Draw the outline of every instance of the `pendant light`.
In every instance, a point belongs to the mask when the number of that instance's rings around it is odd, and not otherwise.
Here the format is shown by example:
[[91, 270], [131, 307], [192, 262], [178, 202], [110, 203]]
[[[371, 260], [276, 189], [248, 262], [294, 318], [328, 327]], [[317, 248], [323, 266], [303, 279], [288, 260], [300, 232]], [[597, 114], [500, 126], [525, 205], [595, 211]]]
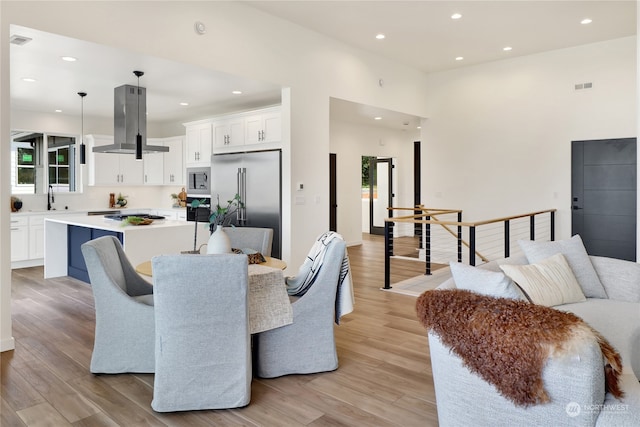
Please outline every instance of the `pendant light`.
[[140, 111], [139, 107], [140, 101], [140, 91], [139, 78], [145, 74], [141, 71], [134, 71], [134, 75], [136, 75], [138, 80], [137, 89], [137, 123], [138, 131], [136, 137], [135, 158], [138, 162], [142, 160], [142, 137], [140, 133]]
[[80, 134], [81, 142], [79, 148], [79, 154], [80, 162], [81, 166], [86, 164], [86, 147], [83, 140], [84, 135], [83, 122], [84, 118], [83, 107], [84, 97], [88, 94], [84, 92], [79, 92], [77, 93], [81, 98], [81, 136]]

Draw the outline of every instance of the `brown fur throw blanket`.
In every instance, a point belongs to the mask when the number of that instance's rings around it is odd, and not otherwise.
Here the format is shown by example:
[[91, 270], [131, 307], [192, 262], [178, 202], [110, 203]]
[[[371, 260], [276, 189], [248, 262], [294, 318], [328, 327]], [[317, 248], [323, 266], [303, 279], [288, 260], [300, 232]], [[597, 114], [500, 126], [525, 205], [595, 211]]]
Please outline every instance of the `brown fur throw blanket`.
[[451, 289], [425, 291], [417, 300], [416, 307], [419, 320], [461, 359], [467, 368], [495, 386], [502, 395], [516, 404], [524, 407], [550, 401], [544, 387], [542, 375], [546, 360], [550, 357], [562, 357], [574, 353], [576, 349], [594, 339], [599, 343], [605, 362], [606, 389], [619, 399], [623, 394], [617, 382], [622, 371], [621, 357], [605, 338], [586, 324], [582, 319], [573, 314], [522, 301], [485, 296], [465, 290]]

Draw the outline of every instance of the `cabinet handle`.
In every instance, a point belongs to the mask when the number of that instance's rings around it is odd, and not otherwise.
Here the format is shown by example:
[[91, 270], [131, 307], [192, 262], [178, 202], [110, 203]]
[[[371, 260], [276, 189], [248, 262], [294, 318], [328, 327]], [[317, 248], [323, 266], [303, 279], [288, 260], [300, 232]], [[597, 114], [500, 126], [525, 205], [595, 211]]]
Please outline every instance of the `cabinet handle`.
[[145, 173], [144, 180], [145, 183], [148, 182], [148, 178], [146, 174]]

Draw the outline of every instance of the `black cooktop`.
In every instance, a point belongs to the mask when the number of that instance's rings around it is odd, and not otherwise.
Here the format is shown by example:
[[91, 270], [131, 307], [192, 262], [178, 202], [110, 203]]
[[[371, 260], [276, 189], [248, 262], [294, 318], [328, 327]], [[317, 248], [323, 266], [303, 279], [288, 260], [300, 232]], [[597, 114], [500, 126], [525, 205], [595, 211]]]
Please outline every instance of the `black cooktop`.
[[161, 220], [166, 218], [163, 216], [153, 215], [145, 213], [131, 213], [129, 214], [120, 214], [108, 215], [104, 215], [104, 218], [113, 220], [122, 221], [132, 216], [146, 219]]

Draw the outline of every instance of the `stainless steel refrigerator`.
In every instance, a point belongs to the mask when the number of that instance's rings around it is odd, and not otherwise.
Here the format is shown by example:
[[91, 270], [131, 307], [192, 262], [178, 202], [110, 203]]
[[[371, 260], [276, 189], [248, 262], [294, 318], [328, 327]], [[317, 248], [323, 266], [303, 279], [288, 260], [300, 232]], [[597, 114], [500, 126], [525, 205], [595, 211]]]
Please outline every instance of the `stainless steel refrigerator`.
[[252, 152], [214, 154], [212, 158], [211, 173], [211, 204], [215, 204], [219, 195], [220, 205], [225, 206], [227, 201], [233, 198], [237, 192], [240, 196], [245, 208], [239, 210], [232, 223], [236, 226], [259, 227], [272, 228], [274, 232], [272, 254], [263, 254], [281, 259], [281, 150], [268, 150]]

